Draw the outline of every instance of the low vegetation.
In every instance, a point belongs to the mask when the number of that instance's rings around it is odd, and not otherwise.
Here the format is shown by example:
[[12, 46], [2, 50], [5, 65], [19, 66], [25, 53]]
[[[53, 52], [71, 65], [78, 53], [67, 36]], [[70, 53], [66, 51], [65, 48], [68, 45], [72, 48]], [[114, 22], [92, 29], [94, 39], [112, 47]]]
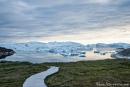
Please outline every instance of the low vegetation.
[[[60, 67], [60, 68], [59, 72], [54, 75], [52, 75], [46, 78], [46, 83], [48, 86], [49, 87], [115, 87], [111, 85], [117, 84], [117, 86], [116, 87], [127, 87], [130, 83], [130, 60], [126, 59], [107, 59], [107, 60], [89, 61], [83, 61], [71, 63], [57, 63], [51, 64], [51, 63], [48, 65], [55, 65]], [[104, 86], [101, 86], [101, 84], [104, 84]], [[105, 83], [110, 83], [109, 85]]]
[[26, 62], [2, 62], [4, 63], [0, 63], [0, 87], [22, 87], [23, 84], [26, 79], [30, 76], [39, 72], [41, 72], [47, 69], [44, 65], [34, 64], [33, 64]]
[[[46, 83], [48, 87], [129, 87], [130, 81], [130, 60], [128, 59], [106, 59], [106, 60], [88, 61], [71, 62], [65, 63], [51, 63], [33, 64], [25, 62], [14, 62], [0, 63], [0, 87], [22, 87], [22, 85], [26, 78], [30, 77], [29, 76], [42, 71], [44, 71], [48, 68], [45, 66], [57, 66], [60, 68], [59, 72], [47, 77], [45, 80], [45, 84]], [[116, 85], [118, 86], [113, 86]]]

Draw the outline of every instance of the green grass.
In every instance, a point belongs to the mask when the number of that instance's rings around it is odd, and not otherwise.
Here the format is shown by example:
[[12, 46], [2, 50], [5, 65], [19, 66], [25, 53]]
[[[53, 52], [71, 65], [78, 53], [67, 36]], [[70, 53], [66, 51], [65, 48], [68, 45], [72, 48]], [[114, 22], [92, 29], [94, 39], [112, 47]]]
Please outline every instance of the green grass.
[[[47, 69], [46, 66], [57, 66], [60, 68], [59, 72], [47, 77], [45, 80], [45, 84], [46, 83], [48, 87], [113, 87], [111, 86], [100, 86], [96, 85], [96, 83], [100, 83], [104, 84], [107, 82], [113, 84], [118, 84], [116, 83], [125, 84], [130, 84], [130, 60], [128, 59], [105, 59], [107, 60], [89, 61], [70, 62], [68, 63], [47, 63], [37, 64], [33, 64], [26, 62], [14, 62], [0, 63], [0, 87], [22, 87], [22, 85], [26, 78], [30, 77], [29, 76], [39, 72], [44, 71]], [[128, 86], [114, 86], [117, 87], [130, 87]]]
[[0, 63], [0, 87], [22, 87], [23, 84], [26, 79], [30, 76], [39, 72], [43, 71], [47, 69], [44, 65], [34, 64], [33, 64], [26, 62], [8, 62], [4, 63]]
[[[60, 67], [60, 71], [54, 75], [52, 75], [46, 78], [46, 83], [48, 86], [49, 87], [101, 87], [96, 84], [97, 83], [101, 83], [105, 84], [107, 82], [113, 84], [118, 84], [116, 83], [125, 84], [130, 84], [130, 60], [126, 59], [107, 59], [107, 60], [89, 61], [83, 61], [72, 63], [62, 63], [52, 64]], [[119, 87], [123, 87], [121, 86], [116, 86]], [[129, 87], [127, 86], [126, 86], [124, 87]], [[105, 85], [104, 87], [106, 87]]]

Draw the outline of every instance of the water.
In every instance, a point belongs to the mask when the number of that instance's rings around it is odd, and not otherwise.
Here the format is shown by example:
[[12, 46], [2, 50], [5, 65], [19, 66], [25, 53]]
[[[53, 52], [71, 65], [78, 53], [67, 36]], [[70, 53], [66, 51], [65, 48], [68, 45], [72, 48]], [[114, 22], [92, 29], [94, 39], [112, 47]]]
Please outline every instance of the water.
[[[95, 60], [106, 59], [110, 58], [111, 59], [110, 55], [112, 55], [108, 52], [112, 51], [114, 51], [114, 48], [93, 48], [95, 49], [90, 51], [86, 51], [85, 50], [86, 54], [85, 53], [86, 57], [73, 56], [69, 56], [65, 57], [59, 54], [52, 54], [48, 53], [44, 54], [40, 53], [41, 54], [36, 53], [30, 54], [32, 53], [24, 54], [15, 54], [11, 56], [6, 57], [5, 59], [1, 59], [1, 60], [12, 61], [27, 61], [32, 63], [36, 63], [51, 62], [73, 62], [85, 60]], [[101, 54], [94, 53], [94, 50], [98, 50], [102, 52], [107, 52], [109, 53], [105, 55], [99, 55]]]

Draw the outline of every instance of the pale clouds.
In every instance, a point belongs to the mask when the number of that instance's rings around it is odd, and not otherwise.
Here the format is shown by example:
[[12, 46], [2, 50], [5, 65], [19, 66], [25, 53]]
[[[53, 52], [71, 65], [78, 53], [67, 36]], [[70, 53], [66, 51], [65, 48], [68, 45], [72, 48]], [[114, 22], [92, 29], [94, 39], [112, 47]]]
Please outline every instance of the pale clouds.
[[93, 39], [98, 38], [96, 39], [109, 38], [124, 38], [129, 37], [128, 30], [129, 32], [130, 18], [130, 1], [128, 0], [120, 0], [116, 1], [110, 0], [55, 0], [57, 1], [51, 0], [0, 0], [0, 40], [1, 42], [6, 41], [23, 41], [48, 40], [52, 41], [53, 40], [86, 40]]

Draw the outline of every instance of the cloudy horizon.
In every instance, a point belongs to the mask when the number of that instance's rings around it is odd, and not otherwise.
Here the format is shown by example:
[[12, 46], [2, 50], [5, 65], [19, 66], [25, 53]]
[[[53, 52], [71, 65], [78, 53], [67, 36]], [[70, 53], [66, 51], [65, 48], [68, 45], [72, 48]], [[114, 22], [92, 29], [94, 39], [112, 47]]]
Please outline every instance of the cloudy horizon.
[[91, 43], [98, 42], [112, 43], [113, 42], [125, 42], [130, 43], [130, 0], [119, 0], [115, 1], [111, 0], [54, 0], [4, 0], [0, 0], [0, 42], [19, 42], [40, 41], [44, 42], [49, 41], [72, 41], [88, 43], [91, 42]]

